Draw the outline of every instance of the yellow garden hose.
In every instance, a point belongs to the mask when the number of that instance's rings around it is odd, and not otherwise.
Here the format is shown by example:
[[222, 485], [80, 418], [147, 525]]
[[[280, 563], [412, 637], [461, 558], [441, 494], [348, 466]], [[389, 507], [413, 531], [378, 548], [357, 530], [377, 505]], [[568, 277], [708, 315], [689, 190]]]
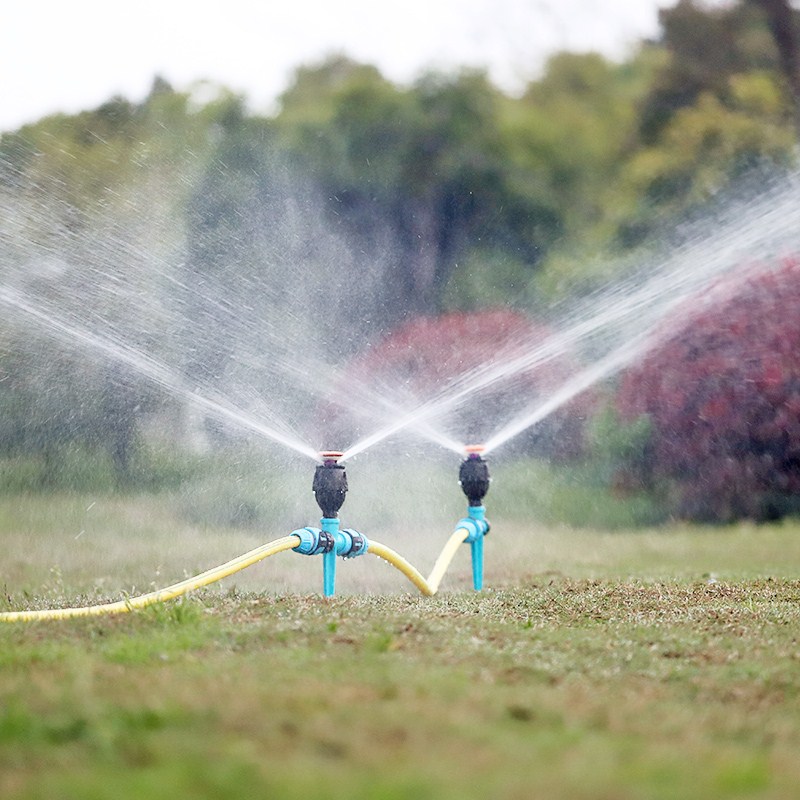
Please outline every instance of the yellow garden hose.
[[435, 563], [427, 580], [413, 565], [395, 551], [379, 542], [371, 541], [367, 551], [386, 561], [403, 573], [420, 591], [423, 595], [432, 596], [438, 591], [439, 585], [450, 563], [469, 532], [465, 529], [458, 527], [446, 543]]
[[[120, 601], [82, 607], [0, 612], [0, 622], [24, 622], [42, 620], [59, 620], [69, 618], [123, 613], [173, 599], [191, 591], [221, 580], [275, 554], [297, 547], [301, 541], [298, 535], [292, 534], [254, 549], [221, 565], [162, 589]], [[457, 551], [470, 532], [459, 526], [444, 545], [427, 579], [411, 564], [394, 550], [378, 542], [370, 541], [367, 551], [386, 561], [403, 573], [420, 591], [423, 595], [432, 596], [437, 592], [442, 579]]]
[[168, 601], [195, 589], [208, 585], [231, 575], [273, 555], [296, 547], [301, 540], [295, 535], [289, 535], [254, 549], [226, 563], [163, 589], [120, 601], [83, 607], [9, 612], [0, 613], [0, 621], [9, 622], [20, 621], [53, 620], [77, 617], [124, 613], [156, 603]]

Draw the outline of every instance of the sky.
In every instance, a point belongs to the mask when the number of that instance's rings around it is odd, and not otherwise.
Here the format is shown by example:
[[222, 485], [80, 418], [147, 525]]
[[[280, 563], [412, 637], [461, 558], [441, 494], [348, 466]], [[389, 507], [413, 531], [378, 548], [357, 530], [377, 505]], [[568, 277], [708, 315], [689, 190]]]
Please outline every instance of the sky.
[[657, 35], [657, 8], [673, 6], [677, 0], [229, 0], [213, 3], [183, 0], [138, 0], [134, 3], [105, 0], [34, 0], [5, 3], [0, 19], [0, 131], [8, 131], [56, 112], [72, 113], [96, 107], [117, 94], [137, 102], [144, 98], [157, 74], [183, 92], [206, 80], [244, 94], [253, 112], [270, 113], [298, 65], [318, 62], [334, 52], [376, 65], [387, 78], [401, 84], [409, 83], [427, 69], [452, 70], [464, 65], [485, 68], [496, 84], [511, 93], [539, 74], [548, 56], [561, 50], [582, 51], [595, 50], [615, 59], [625, 58], [640, 39]]

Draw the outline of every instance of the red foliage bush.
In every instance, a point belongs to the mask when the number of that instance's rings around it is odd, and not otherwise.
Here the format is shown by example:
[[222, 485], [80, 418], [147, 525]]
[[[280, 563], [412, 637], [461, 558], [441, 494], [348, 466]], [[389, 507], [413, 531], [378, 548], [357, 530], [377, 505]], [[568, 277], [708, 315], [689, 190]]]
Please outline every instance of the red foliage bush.
[[800, 257], [787, 258], [772, 269], [757, 272], [733, 286], [719, 288], [717, 302], [704, 302], [700, 311], [685, 317], [678, 330], [624, 374], [616, 400], [619, 417], [627, 421], [647, 414], [652, 427], [649, 464], [652, 478], [665, 480], [675, 490], [675, 513], [686, 518], [722, 522], [740, 518], [775, 519], [800, 509]]
[[[352, 385], [365, 386], [405, 408], [412, 408], [421, 403], [451, 394], [454, 383], [489, 365], [501, 365], [524, 354], [551, 334], [548, 327], [511, 310], [486, 310], [472, 313], [455, 312], [433, 317], [419, 317], [402, 324], [354, 358], [348, 365], [342, 383], [345, 392]], [[563, 379], [575, 369], [567, 358], [559, 358], [499, 381], [484, 389], [467, 395], [459, 406], [448, 413], [438, 422], [461, 442], [483, 441], [513, 415], [532, 402], [549, 386]], [[582, 446], [583, 415], [575, 415], [576, 403], [539, 426], [527, 441], [548, 454], [566, 457], [576, 454]]]

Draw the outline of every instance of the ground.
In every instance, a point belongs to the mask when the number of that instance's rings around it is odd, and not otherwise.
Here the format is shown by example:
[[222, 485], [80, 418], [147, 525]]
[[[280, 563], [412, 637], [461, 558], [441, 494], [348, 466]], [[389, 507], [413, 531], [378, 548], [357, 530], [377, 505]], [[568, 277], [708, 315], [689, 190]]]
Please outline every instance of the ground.
[[[211, 591], [131, 615], [0, 627], [0, 794], [5, 800], [53, 798], [271, 797], [292, 798], [786, 798], [800, 795], [800, 703], [800, 525], [699, 529], [674, 526], [650, 531], [610, 533], [516, 526], [499, 519], [487, 540], [486, 592], [470, 591], [468, 550], [458, 557], [436, 598], [421, 598], [392, 569], [369, 556], [339, 569], [340, 595], [326, 602], [319, 595], [320, 563], [286, 552]], [[120, 595], [149, 572], [164, 584], [183, 577], [178, 564], [236, 554], [253, 546], [252, 535], [229, 531], [205, 540], [199, 557], [197, 530], [184, 530], [152, 499], [96, 500], [97, 529], [74, 530], [73, 523], [84, 524], [87, 499], [64, 497], [22, 505], [7, 498], [0, 506], [6, 548], [5, 607], [45, 606]], [[124, 553], [104, 546], [97, 531], [110, 524], [129, 535]], [[435, 538], [416, 557], [423, 572], [433, 562]], [[36, 534], [48, 526], [44, 543]]]

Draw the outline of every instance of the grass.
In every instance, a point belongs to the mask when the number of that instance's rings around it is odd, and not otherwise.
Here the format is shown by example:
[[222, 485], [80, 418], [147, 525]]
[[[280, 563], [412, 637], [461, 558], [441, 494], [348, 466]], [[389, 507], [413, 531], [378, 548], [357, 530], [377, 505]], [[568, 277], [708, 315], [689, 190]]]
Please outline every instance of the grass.
[[[320, 560], [284, 553], [203, 593], [133, 615], [0, 627], [0, 798], [34, 798], [389, 798], [787, 798], [800, 794], [800, 525], [703, 529], [681, 526], [615, 533], [534, 525], [500, 514], [487, 541], [487, 591], [471, 593], [466, 547], [435, 598], [420, 598], [394, 571], [371, 557], [341, 563], [337, 598], [320, 599]], [[107, 598], [172, 582], [280, 535], [188, 526], [165, 498], [63, 496], [0, 498], [0, 535], [5, 547], [1, 607], [39, 607]], [[401, 527], [373, 533], [427, 571], [448, 531], [413, 533]]]

